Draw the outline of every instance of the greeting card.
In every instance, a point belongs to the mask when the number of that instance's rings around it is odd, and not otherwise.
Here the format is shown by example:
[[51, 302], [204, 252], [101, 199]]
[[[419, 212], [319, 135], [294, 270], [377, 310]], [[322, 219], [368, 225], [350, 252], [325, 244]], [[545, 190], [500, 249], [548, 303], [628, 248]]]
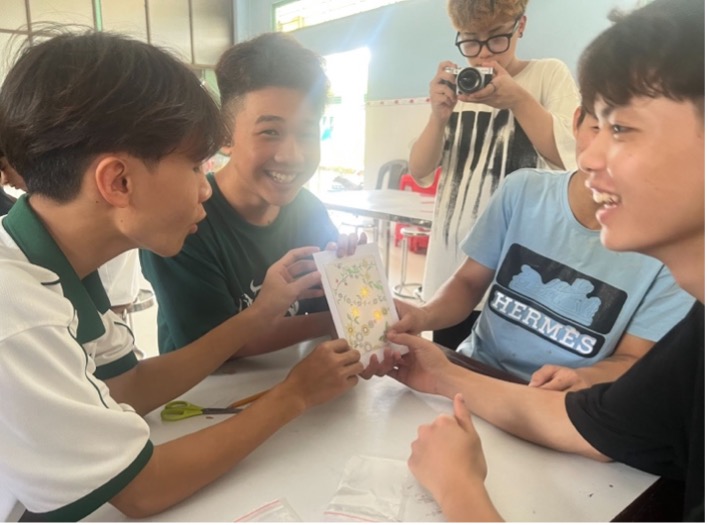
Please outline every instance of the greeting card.
[[407, 347], [388, 342], [386, 336], [389, 327], [399, 320], [386, 277], [378, 248], [375, 244], [358, 245], [354, 255], [338, 258], [335, 252], [328, 250], [314, 254], [314, 260], [322, 276], [323, 287], [335, 325], [339, 337], [346, 339], [352, 348], [357, 349], [362, 355], [361, 362], [367, 366], [373, 354], [381, 361], [384, 348], [388, 347], [403, 354], [408, 351]]

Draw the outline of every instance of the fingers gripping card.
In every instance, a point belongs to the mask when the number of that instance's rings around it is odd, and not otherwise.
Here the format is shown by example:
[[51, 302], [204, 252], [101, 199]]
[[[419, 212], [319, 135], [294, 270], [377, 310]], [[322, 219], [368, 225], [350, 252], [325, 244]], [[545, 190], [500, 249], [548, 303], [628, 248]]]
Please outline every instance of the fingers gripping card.
[[399, 321], [378, 249], [375, 244], [359, 245], [354, 255], [338, 258], [335, 252], [328, 250], [314, 254], [314, 259], [321, 274], [324, 291], [339, 337], [346, 339], [350, 346], [362, 353], [361, 362], [367, 367], [372, 356], [376, 355], [380, 362], [386, 346], [402, 354], [408, 351], [407, 347], [388, 342], [386, 336], [389, 326]]

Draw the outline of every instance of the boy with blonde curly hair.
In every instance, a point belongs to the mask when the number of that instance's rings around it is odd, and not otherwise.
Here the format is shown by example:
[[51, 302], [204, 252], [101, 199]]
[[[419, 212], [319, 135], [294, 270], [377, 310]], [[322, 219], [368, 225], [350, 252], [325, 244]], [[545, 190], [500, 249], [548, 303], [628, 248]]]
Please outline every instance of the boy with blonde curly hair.
[[[460, 244], [505, 176], [520, 168], [575, 169], [575, 149], [572, 128], [572, 116], [579, 102], [576, 86], [568, 68], [558, 59], [519, 59], [516, 53], [518, 43], [527, 27], [526, 0], [448, 0], [448, 11], [453, 27], [457, 32], [454, 43], [470, 67], [493, 68], [492, 81], [473, 93], [458, 93], [454, 71], [459, 65], [449, 60], [441, 62], [430, 85], [431, 114], [428, 123], [413, 146], [409, 159], [411, 175], [423, 182], [442, 163], [442, 173], [437, 193], [434, 219], [425, 271], [423, 294], [428, 300], [465, 260]], [[434, 332], [435, 341], [454, 349], [469, 333], [476, 317], [474, 312], [468, 319], [454, 327]]]

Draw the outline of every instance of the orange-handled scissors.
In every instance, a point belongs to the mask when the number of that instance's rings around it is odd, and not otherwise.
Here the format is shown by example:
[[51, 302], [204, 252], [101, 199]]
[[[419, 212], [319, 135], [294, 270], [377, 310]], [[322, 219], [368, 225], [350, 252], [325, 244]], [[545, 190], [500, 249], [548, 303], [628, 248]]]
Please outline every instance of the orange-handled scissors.
[[185, 401], [178, 400], [167, 403], [161, 412], [161, 419], [167, 421], [176, 421], [195, 416], [202, 415], [225, 414], [236, 414], [244, 409], [235, 407], [217, 408], [203, 408]]

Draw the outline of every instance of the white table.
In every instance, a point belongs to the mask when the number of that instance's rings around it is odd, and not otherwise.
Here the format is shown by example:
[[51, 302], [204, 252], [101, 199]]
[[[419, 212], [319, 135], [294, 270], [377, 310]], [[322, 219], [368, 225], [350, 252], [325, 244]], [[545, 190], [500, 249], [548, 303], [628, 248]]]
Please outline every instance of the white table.
[[385, 233], [384, 266], [388, 276], [390, 245], [390, 223], [395, 222], [407, 223], [428, 228], [432, 226], [435, 196], [409, 191], [386, 189], [384, 190], [360, 190], [333, 192], [329, 192], [317, 195], [328, 209], [371, 218], [386, 222]]
[[[357, 387], [332, 402], [314, 408], [283, 428], [226, 475], [184, 502], [148, 521], [232, 521], [274, 499], [284, 498], [303, 521], [322, 521], [322, 513], [336, 491], [346, 463], [352, 456], [361, 455], [406, 460], [419, 425], [430, 422], [438, 413], [451, 411], [451, 403], [446, 399], [414, 392], [390, 378], [376, 378], [360, 382]], [[556, 452], [519, 440], [477, 418], [475, 422], [483, 443], [489, 469], [487, 487], [499, 511], [508, 521], [610, 521], [655, 481], [656, 477], [617, 463], [601, 463], [573, 455]], [[224, 406], [233, 401], [269, 387], [283, 379], [294, 363], [312, 347], [310, 343], [260, 357], [243, 359], [232, 366], [233, 374], [211, 376], [180, 398], [204, 406]], [[147, 416], [154, 444], [158, 444], [205, 427], [227, 416], [195, 417], [177, 422], [162, 422], [157, 410]], [[89, 521], [127, 521], [126, 517], [109, 505], [105, 505], [85, 519]]]
[[395, 222], [405, 222], [426, 227], [431, 227], [433, 218], [434, 196], [410, 191], [384, 189], [382, 190], [361, 190], [329, 192], [318, 195], [327, 208], [377, 219]]

